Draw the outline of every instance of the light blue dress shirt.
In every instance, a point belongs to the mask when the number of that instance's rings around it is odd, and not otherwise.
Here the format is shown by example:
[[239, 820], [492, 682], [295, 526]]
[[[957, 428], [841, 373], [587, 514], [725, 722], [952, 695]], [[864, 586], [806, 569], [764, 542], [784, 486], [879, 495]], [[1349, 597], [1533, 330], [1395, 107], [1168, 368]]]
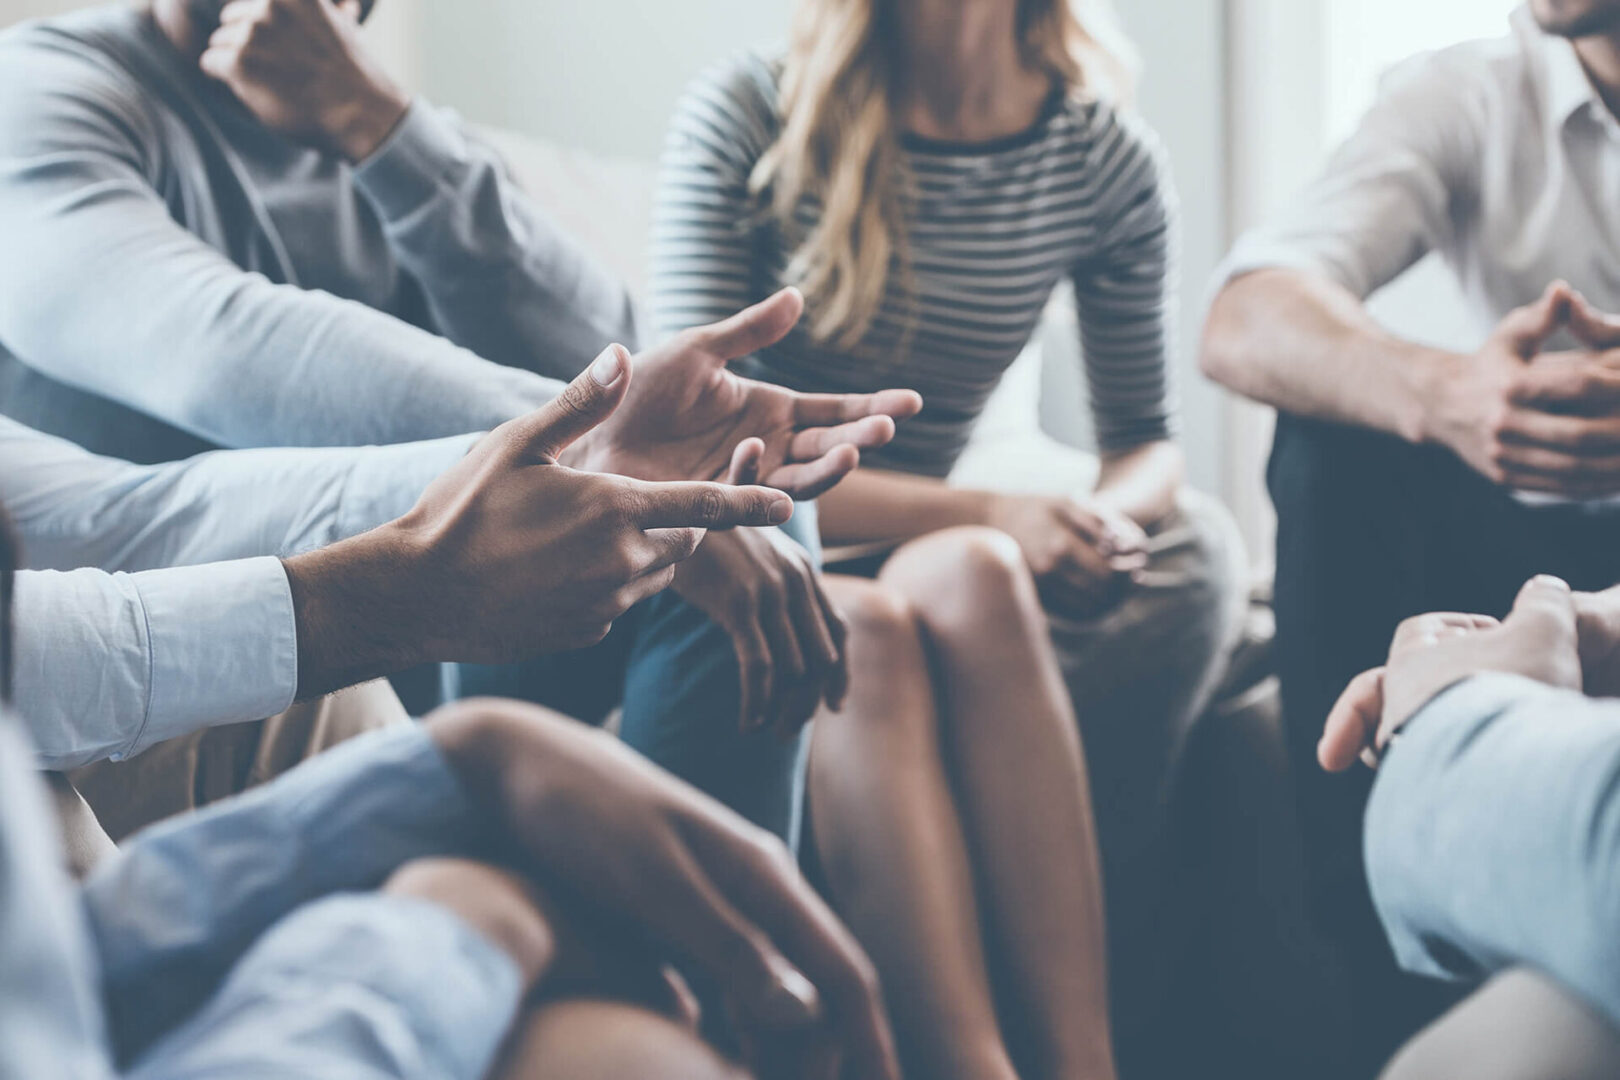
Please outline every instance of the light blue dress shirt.
[[430, 481], [467, 452], [476, 435], [383, 447], [221, 451], [166, 465], [138, 466], [93, 454], [0, 417], [0, 497], [18, 528], [26, 568], [17, 578], [16, 697], [44, 768], [68, 768], [106, 757], [123, 758], [159, 741], [209, 726], [264, 718], [290, 706], [297, 686], [297, 643], [291, 592], [279, 558], [363, 532], [407, 512]]
[[521, 1002], [521, 975], [509, 956], [449, 911], [429, 903], [371, 892], [394, 868], [417, 856], [468, 852], [480, 839], [465, 792], [426, 732], [414, 725], [374, 733], [349, 742], [249, 793], [135, 836], [76, 893], [61, 871], [43, 791], [29, 769], [32, 752], [11, 718], [0, 714], [0, 1038], [0, 1080], [351, 1080], [479, 1080], [488, 1070]]
[[1415, 716], [1382, 760], [1367, 812], [1364, 845], [1373, 898], [1398, 959], [1406, 969], [1432, 977], [1476, 981], [1514, 966], [1530, 966], [1558, 980], [1620, 1028], [1620, 700], [1597, 700], [1515, 676], [1493, 674], [1474, 677], [1442, 693]]

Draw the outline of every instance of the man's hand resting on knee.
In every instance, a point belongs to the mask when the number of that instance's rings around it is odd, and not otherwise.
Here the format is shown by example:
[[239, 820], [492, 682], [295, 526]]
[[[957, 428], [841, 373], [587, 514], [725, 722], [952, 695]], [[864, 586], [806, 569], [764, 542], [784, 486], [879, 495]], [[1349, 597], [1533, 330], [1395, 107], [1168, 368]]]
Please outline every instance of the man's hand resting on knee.
[[541, 883], [553, 899], [611, 920], [623, 940], [639, 942], [651, 962], [669, 961], [712, 977], [726, 996], [745, 1039], [764, 1060], [792, 1059], [782, 1076], [835, 1080], [844, 1077], [898, 1080], [892, 1037], [872, 965], [846, 929], [806, 883], [782, 843], [643, 759], [607, 734], [514, 702], [475, 699], [445, 707], [426, 719], [427, 729], [471, 795], [489, 816], [491, 839], [512, 868]]
[[429, 661], [501, 662], [600, 641], [619, 614], [670, 584], [674, 565], [692, 554], [707, 529], [778, 525], [790, 518], [793, 504], [784, 493], [761, 487], [702, 482], [655, 483], [573, 470], [559, 463], [559, 454], [614, 413], [632, 381], [628, 358], [612, 348], [557, 399], [534, 413], [498, 427], [425, 491], [415, 508], [396, 521], [331, 546], [285, 560], [297, 622], [301, 698]]

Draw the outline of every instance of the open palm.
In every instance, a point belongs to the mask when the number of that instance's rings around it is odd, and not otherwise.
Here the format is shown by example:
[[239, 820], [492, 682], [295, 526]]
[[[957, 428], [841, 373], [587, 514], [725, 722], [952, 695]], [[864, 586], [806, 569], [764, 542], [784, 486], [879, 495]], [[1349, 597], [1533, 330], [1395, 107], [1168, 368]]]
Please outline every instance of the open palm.
[[634, 358], [634, 379], [621, 407], [582, 443], [570, 464], [600, 472], [613, 472], [649, 480], [720, 479], [729, 474], [738, 446], [755, 438], [765, 447], [757, 463], [758, 482], [784, 491], [799, 499], [813, 498], [833, 486], [858, 464], [860, 450], [885, 445], [894, 435], [895, 421], [917, 414], [922, 399], [910, 390], [888, 390], [873, 394], [805, 394], [735, 375], [726, 365], [782, 339], [799, 319], [804, 302], [796, 290], [786, 289], [724, 321], [692, 329]]

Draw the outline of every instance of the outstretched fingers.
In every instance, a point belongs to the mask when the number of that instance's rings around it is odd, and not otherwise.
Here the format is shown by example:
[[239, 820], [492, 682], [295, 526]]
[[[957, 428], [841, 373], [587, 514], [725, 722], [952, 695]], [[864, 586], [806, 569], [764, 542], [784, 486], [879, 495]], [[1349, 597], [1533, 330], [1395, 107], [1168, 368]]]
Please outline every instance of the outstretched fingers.
[[723, 529], [782, 525], [792, 517], [793, 501], [781, 491], [761, 486], [736, 486], [704, 481], [682, 482], [640, 483], [639, 502], [635, 514], [637, 524], [644, 529]]

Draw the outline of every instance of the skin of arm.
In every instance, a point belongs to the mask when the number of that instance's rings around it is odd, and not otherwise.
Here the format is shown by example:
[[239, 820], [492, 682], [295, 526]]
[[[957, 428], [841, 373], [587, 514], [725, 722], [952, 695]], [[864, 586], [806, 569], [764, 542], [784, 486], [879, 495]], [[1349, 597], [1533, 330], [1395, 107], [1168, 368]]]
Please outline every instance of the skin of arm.
[[[999, 502], [1020, 497], [982, 490], [954, 488], [939, 479], [862, 467], [819, 500], [823, 537], [830, 544], [909, 540], [926, 533], [957, 526], [994, 524]], [[1102, 458], [1098, 482], [1090, 496], [1147, 528], [1169, 513], [1181, 481], [1182, 453], [1172, 442], [1154, 442]]]
[[1287, 269], [1268, 269], [1241, 276], [1222, 288], [1211, 308], [1202, 339], [1201, 368], [1207, 377], [1242, 395], [1295, 414], [1370, 427], [1418, 443], [1428, 434], [1427, 403], [1433, 400], [1436, 383], [1448, 377], [1457, 355], [1403, 341], [1379, 327], [1353, 293], [1320, 274]]

